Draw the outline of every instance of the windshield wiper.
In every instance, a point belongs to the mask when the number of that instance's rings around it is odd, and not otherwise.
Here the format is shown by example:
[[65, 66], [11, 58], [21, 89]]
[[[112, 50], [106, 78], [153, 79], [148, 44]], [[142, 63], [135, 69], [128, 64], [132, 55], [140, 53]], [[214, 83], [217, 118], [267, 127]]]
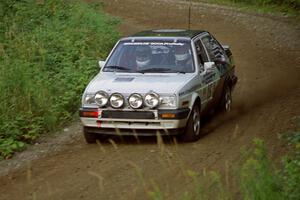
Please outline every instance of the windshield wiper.
[[169, 73], [167, 72], [172, 73], [180, 73], [185, 74], [185, 73], [184, 71], [180, 71], [167, 68], [149, 68], [147, 69], [137, 70], [137, 72], [142, 73], [152, 72], [156, 72]]
[[110, 65], [112, 66], [107, 66], [104, 68], [105, 70], [110, 69], [114, 69], [124, 71], [131, 71], [131, 69], [127, 67], [120, 66], [114, 65]]
[[164, 68], [148, 68], [146, 69], [141, 69], [136, 71], [140, 73], [153, 72], [164, 72], [167, 70]]

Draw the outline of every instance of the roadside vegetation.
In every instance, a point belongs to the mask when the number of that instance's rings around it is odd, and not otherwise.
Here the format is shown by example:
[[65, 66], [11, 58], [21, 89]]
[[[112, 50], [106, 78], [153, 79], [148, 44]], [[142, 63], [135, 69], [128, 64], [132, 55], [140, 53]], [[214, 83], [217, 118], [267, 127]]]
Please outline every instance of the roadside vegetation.
[[[182, 174], [189, 179], [188, 183], [192, 183], [192, 187], [186, 187], [182, 193], [180, 199], [185, 200], [232, 200], [236, 199], [253, 200], [298, 200], [300, 196], [300, 117], [297, 118], [295, 118], [296, 130], [281, 135], [281, 138], [288, 147], [288, 154], [282, 157], [280, 165], [276, 166], [270, 158], [264, 141], [260, 139], [254, 139], [252, 146], [248, 147], [249, 150], [242, 150], [242, 159], [240, 163], [233, 164], [233, 168], [231, 170], [236, 172], [229, 173], [229, 169], [225, 169], [225, 176], [215, 171], [201, 171], [189, 170], [182, 166]], [[157, 200], [169, 199], [167, 193], [157, 186], [159, 185], [153, 181], [152, 182], [146, 191], [150, 198], [150, 199]], [[229, 168], [225, 164], [224, 168]]]
[[236, 7], [245, 10], [257, 12], [274, 14], [274, 13], [287, 15], [290, 16], [295, 16], [299, 17], [300, 13], [300, 0], [195, 0], [204, 2], [211, 3], [226, 5]]
[[34, 141], [40, 134], [52, 131], [70, 120], [79, 107], [83, 90], [91, 77], [98, 71], [97, 60], [105, 58], [119, 36], [115, 28], [118, 20], [105, 15], [101, 10], [101, 5], [93, 5], [72, 1], [50, 0], [12, 0], [8, 1], [0, 0], [0, 7], [0, 102], [0, 159], [9, 158], [16, 151], [21, 150]]

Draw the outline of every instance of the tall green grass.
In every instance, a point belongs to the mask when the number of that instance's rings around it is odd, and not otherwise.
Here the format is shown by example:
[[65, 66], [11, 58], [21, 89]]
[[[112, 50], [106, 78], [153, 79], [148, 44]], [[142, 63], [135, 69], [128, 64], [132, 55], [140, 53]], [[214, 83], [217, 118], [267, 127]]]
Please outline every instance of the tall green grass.
[[[252, 200], [300, 200], [300, 118], [296, 118], [296, 124], [298, 124], [296, 130], [287, 133], [282, 135], [285, 140], [285, 145], [290, 147], [289, 153], [284, 156], [280, 165], [275, 166], [274, 161], [270, 157], [264, 141], [260, 139], [254, 139], [252, 145], [242, 152], [242, 158], [239, 163], [234, 163], [230, 170], [235, 172], [229, 172], [229, 169], [225, 169], [225, 174], [223, 175], [215, 171], [200, 171], [190, 170], [183, 164], [182, 171], [183, 177], [188, 177], [190, 185], [183, 189], [181, 187], [181, 196], [176, 199], [189, 200], [231, 200], [235, 199]], [[152, 187], [146, 191], [150, 199], [155, 200], [159, 200], [170, 199], [167, 193], [160, 187], [158, 183], [149, 182]], [[147, 180], [142, 179], [144, 186]], [[227, 168], [226, 163], [224, 168]]]
[[26, 144], [36, 139], [39, 134], [50, 131], [70, 120], [72, 116], [78, 109], [84, 88], [93, 75], [98, 71], [97, 60], [105, 58], [119, 36], [115, 28], [118, 20], [105, 15], [100, 9], [99, 5], [93, 5], [72, 1], [50, 0], [14, 0], [10, 1], [0, 1], [0, 92], [0, 158], [9, 157], [15, 150], [22, 149]]
[[254, 143], [254, 150], [250, 152], [247, 159], [243, 163], [239, 173], [239, 181], [240, 185], [244, 200], [268, 200], [272, 199], [277, 200], [283, 199], [283, 192], [280, 187], [282, 187], [279, 175], [278, 175], [273, 167], [271, 162], [268, 157], [266, 149], [263, 141], [255, 138]]
[[238, 2], [250, 4], [257, 5], [275, 5], [280, 6], [284, 5], [294, 9], [300, 9], [300, 1], [298, 0], [227, 0], [236, 3]]
[[201, 1], [211, 3], [223, 4], [240, 8], [257, 12], [268, 13], [282, 13], [294, 16], [299, 16], [300, 14], [300, 0], [198, 0], [196, 1]]
[[[202, 173], [192, 170], [187, 170], [180, 172], [184, 174], [191, 180], [192, 187], [187, 187], [183, 189], [178, 199], [187, 200], [232, 200], [236, 199], [251, 200], [298, 200], [300, 197], [300, 150], [299, 145], [300, 140], [293, 151], [293, 155], [286, 156], [282, 162], [281, 168], [277, 169], [274, 167], [274, 163], [268, 158], [268, 154], [264, 142], [259, 139], [255, 139], [251, 148], [246, 154], [246, 156], [240, 165], [235, 164], [237, 171], [231, 181], [234, 181], [235, 188], [230, 188], [225, 178], [215, 171], [211, 171]], [[166, 192], [155, 183], [151, 182], [151, 188], [146, 191], [149, 198], [153, 200], [159, 200], [170, 199]], [[144, 185], [147, 180], [142, 179]]]

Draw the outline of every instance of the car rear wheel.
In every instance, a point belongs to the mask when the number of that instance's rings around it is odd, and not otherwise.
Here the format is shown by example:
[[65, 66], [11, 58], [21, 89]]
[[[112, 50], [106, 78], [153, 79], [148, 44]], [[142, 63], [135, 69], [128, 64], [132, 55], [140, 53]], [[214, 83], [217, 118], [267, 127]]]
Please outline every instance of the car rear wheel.
[[194, 105], [188, 120], [185, 132], [182, 136], [182, 140], [185, 142], [190, 142], [197, 141], [200, 137], [201, 120], [200, 119], [200, 108], [197, 104]]
[[224, 89], [223, 94], [220, 107], [221, 111], [228, 112], [230, 112], [232, 108], [232, 100], [231, 89], [229, 85], [226, 85], [225, 90]]
[[83, 128], [84, 137], [87, 143], [92, 144], [92, 143], [96, 143], [97, 138], [97, 134], [88, 132], [86, 129], [87, 128]]

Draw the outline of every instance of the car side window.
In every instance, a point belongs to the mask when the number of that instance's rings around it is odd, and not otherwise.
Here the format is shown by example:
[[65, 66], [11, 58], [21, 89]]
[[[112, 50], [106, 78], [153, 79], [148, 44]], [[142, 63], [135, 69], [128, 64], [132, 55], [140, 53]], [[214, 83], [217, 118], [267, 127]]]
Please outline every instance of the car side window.
[[204, 62], [208, 62], [208, 59], [204, 48], [200, 40], [200, 39], [196, 41], [195, 42], [196, 53], [197, 55], [198, 61], [203, 67], [204, 63]]
[[222, 59], [224, 56], [224, 51], [223, 49], [216, 40], [209, 35], [208, 35], [206, 36], [205, 36], [201, 39], [208, 52], [209, 56], [210, 57], [212, 61], [214, 61], [218, 59]]

